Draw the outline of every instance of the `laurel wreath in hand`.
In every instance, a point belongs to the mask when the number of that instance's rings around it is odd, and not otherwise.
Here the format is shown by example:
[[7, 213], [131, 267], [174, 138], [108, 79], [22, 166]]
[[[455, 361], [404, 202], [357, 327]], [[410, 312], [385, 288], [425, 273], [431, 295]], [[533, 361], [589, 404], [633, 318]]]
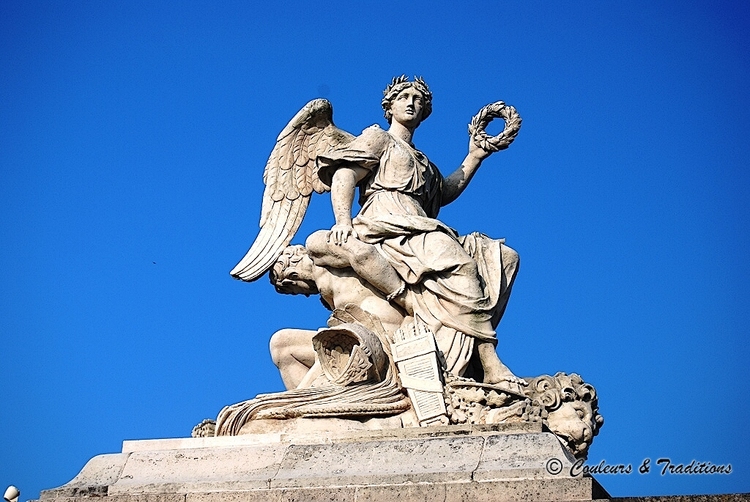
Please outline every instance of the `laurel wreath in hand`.
[[[486, 105], [473, 117], [468, 127], [470, 135], [475, 145], [488, 152], [494, 152], [505, 149], [511, 144], [519, 132], [522, 120], [514, 107], [506, 105], [502, 100], [494, 103]], [[488, 124], [496, 118], [501, 118], [505, 121], [505, 126], [502, 132], [495, 136], [488, 135], [485, 130]]]

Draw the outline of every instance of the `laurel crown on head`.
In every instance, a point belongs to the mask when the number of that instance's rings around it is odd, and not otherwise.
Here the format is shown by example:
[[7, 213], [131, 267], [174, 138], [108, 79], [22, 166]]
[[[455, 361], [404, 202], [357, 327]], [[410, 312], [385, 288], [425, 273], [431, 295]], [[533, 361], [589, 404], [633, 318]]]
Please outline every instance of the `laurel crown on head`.
[[412, 87], [416, 89], [423, 95], [424, 99], [422, 114], [422, 120], [424, 120], [432, 113], [432, 94], [426, 82], [420, 77], [415, 76], [413, 81], [409, 81], [407, 75], [401, 75], [392, 79], [392, 81], [383, 92], [384, 96], [381, 102], [384, 111], [384, 115], [390, 124], [392, 117], [391, 109], [391, 104], [398, 94], [407, 88]]

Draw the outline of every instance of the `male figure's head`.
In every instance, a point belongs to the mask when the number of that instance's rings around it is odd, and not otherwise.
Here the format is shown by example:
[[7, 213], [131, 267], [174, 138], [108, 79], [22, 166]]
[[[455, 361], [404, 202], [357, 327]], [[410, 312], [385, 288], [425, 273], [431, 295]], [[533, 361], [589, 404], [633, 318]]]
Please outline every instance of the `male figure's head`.
[[[414, 81], [409, 81], [406, 75], [394, 78], [384, 91], [384, 97], [381, 103], [384, 110], [384, 115], [390, 125], [396, 113], [396, 121], [413, 121], [413, 127], [416, 127], [432, 113], [432, 94], [424, 80], [419, 77], [415, 77]], [[415, 116], [410, 116], [411, 112]]]
[[278, 293], [297, 295], [295, 294], [303, 294], [306, 296], [319, 293], [313, 274], [314, 265], [305, 247], [300, 245], [294, 245], [286, 247], [271, 269], [268, 277]]

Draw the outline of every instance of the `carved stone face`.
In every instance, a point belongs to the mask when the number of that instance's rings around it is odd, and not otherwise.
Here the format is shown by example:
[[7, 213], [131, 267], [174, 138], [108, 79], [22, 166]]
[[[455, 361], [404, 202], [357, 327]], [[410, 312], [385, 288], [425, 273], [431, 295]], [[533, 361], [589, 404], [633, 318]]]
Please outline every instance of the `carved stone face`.
[[547, 424], [550, 430], [557, 435], [565, 440], [569, 449], [576, 455], [586, 451], [593, 438], [596, 425], [594, 422], [594, 414], [589, 403], [579, 400], [569, 402], [564, 402], [555, 411], [550, 411], [547, 420]]
[[392, 102], [390, 108], [392, 116], [392, 120], [397, 122], [407, 127], [416, 127], [421, 122], [424, 103], [424, 97], [420, 91], [413, 87], [408, 87], [400, 92]]
[[301, 294], [308, 296], [319, 292], [313, 276], [313, 263], [308, 254], [303, 254], [298, 261], [291, 263], [282, 270], [274, 285], [276, 290], [281, 293], [294, 295]]

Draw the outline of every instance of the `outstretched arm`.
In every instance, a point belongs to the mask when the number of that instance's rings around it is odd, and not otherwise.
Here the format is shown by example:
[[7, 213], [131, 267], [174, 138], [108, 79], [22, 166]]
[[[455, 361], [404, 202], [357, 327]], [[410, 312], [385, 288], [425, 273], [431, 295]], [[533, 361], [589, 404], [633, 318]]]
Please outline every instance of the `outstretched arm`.
[[468, 185], [484, 159], [492, 153], [477, 146], [470, 139], [469, 146], [469, 153], [459, 167], [444, 180], [441, 201], [441, 206], [447, 205], [458, 198]]

